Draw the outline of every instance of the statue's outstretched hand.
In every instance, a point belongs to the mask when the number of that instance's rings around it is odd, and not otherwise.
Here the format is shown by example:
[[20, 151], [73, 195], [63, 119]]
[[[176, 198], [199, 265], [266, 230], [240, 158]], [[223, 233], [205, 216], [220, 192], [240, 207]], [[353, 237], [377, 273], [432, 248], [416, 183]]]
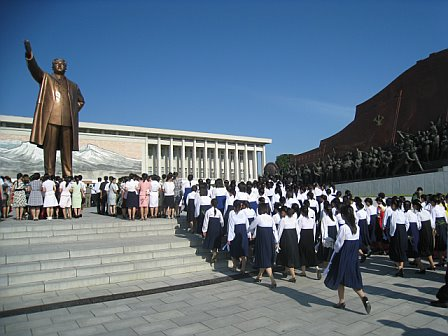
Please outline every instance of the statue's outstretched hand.
[[32, 54], [32, 50], [31, 45], [29, 40], [25, 40], [24, 43], [25, 48], [26, 52], [25, 54], [26, 58], [31, 58]]

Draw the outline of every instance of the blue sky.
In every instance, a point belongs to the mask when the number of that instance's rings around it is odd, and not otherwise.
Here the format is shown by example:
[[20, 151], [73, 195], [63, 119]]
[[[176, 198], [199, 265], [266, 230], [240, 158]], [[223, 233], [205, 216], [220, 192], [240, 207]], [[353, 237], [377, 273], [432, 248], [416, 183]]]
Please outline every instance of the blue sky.
[[81, 121], [233, 134], [273, 138], [273, 144], [267, 148], [268, 161], [283, 153], [300, 153], [317, 147], [320, 140], [335, 134], [353, 119], [356, 105], [370, 98], [418, 60], [448, 47], [447, 0], [310, 1], [274, 0], [195, 0], [144, 1], [92, 0], [63, 1], [2, 0], [0, 4], [0, 114], [32, 117], [38, 88], [28, 71], [24, 59], [23, 39], [30, 39], [37, 60], [43, 69], [50, 71], [52, 58], [63, 57], [68, 61], [68, 78], [78, 83], [87, 102], [79, 117]]

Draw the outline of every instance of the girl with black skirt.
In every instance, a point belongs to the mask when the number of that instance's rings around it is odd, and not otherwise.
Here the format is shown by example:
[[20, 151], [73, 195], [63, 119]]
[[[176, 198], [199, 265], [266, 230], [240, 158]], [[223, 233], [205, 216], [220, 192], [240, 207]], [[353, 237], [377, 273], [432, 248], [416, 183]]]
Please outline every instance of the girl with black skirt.
[[322, 236], [322, 240], [324, 247], [323, 259], [328, 262], [330, 259], [333, 252], [334, 246], [337, 236], [339, 228], [337, 221], [333, 214], [333, 210], [329, 202], [325, 200], [324, 205], [324, 211], [321, 223]]
[[249, 231], [253, 234], [256, 230], [255, 251], [255, 262], [254, 267], [260, 269], [254, 282], [261, 282], [263, 274], [266, 271], [271, 281], [271, 288], [276, 288], [276, 283], [273, 275], [272, 268], [275, 256], [275, 251], [278, 246], [278, 233], [273, 219], [269, 214], [269, 206], [265, 203], [260, 203], [258, 206], [258, 215], [254, 220], [249, 227]]
[[236, 200], [234, 204], [234, 210], [230, 212], [229, 216], [228, 229], [228, 233], [227, 242], [230, 247], [230, 254], [232, 259], [233, 265], [232, 269], [235, 271], [239, 263], [241, 263], [241, 273], [245, 273], [247, 259], [249, 246], [248, 235], [249, 222], [245, 214], [242, 210], [242, 205], [241, 201]]
[[431, 213], [433, 220], [435, 223], [435, 250], [439, 259], [437, 266], [444, 267], [445, 261], [445, 256], [447, 249], [447, 223], [448, 221], [446, 213], [446, 206], [443, 199], [441, 195], [436, 195], [432, 197], [431, 202], [432, 208]]
[[371, 253], [370, 244], [371, 244], [368, 225], [367, 213], [361, 200], [357, 200], [359, 201], [355, 203], [356, 209], [355, 217], [357, 220], [357, 225], [359, 226], [360, 236], [360, 247], [359, 252], [361, 256], [361, 262], [364, 262]]
[[189, 225], [190, 232], [193, 233], [194, 231], [195, 211], [195, 201], [197, 193], [197, 186], [193, 185], [190, 190], [188, 195], [185, 200], [187, 212], [187, 221]]
[[376, 233], [377, 217], [378, 217], [377, 213], [377, 209], [378, 208], [373, 205], [373, 200], [370, 198], [365, 198], [364, 202], [366, 206], [365, 211], [366, 209], [367, 215], [368, 228], [371, 244], [375, 244], [376, 240]]
[[395, 262], [398, 268], [398, 272], [394, 276], [404, 277], [403, 269], [405, 260], [407, 262], [407, 249], [408, 241], [407, 232], [409, 228], [409, 224], [404, 213], [401, 209], [401, 203], [398, 199], [394, 198], [391, 202], [391, 210], [392, 210], [390, 218], [390, 242], [389, 255], [391, 260]]
[[199, 185], [199, 192], [196, 196], [195, 203], [195, 212], [196, 224], [196, 228], [195, 232], [199, 234], [202, 234], [202, 227], [204, 219], [205, 213], [207, 210], [211, 208], [211, 199], [209, 195], [208, 194], [208, 189], [206, 184], [203, 183]]
[[205, 214], [202, 228], [202, 232], [204, 237], [203, 248], [205, 249], [212, 250], [211, 264], [212, 263], [216, 262], [218, 250], [221, 245], [222, 229], [224, 226], [224, 220], [221, 211], [217, 209], [218, 203], [218, 199], [211, 199], [211, 209], [207, 210]]
[[418, 250], [419, 257], [417, 261], [420, 271], [424, 270], [423, 266], [421, 262], [421, 258], [424, 257], [428, 259], [430, 265], [429, 270], [435, 270], [436, 268], [433, 260], [434, 246], [434, 237], [435, 223], [432, 221], [432, 217], [429, 211], [423, 209], [422, 204], [417, 200], [413, 200], [413, 207], [420, 225], [419, 237]]
[[327, 269], [328, 273], [324, 282], [327, 287], [333, 290], [338, 290], [339, 302], [334, 307], [340, 309], [345, 309], [345, 286], [352, 288], [361, 299], [367, 314], [371, 312], [371, 306], [368, 299], [363, 290], [363, 284], [359, 264], [358, 254], [359, 244], [359, 228], [356, 224], [353, 208], [348, 205], [343, 205], [340, 210], [342, 216], [344, 220], [344, 224], [340, 227], [335, 245], [334, 252], [329, 265]]
[[318, 261], [315, 249], [316, 222], [315, 217], [315, 212], [307, 206], [305, 202], [301, 209], [301, 213], [298, 220], [299, 232], [299, 258], [301, 266], [301, 273], [298, 275], [304, 277], [306, 276], [306, 267], [316, 267], [317, 279], [320, 280], [321, 278], [321, 271], [318, 266]]
[[410, 264], [414, 265], [419, 266], [420, 270], [415, 273], [420, 274], [424, 274], [425, 270], [423, 266], [420, 261], [419, 250], [419, 243], [421, 224], [416, 213], [412, 209], [411, 202], [406, 200], [403, 204], [403, 207], [405, 214], [406, 219], [409, 224], [409, 228], [407, 233], [408, 235], [408, 245], [407, 254], [408, 258], [413, 258], [414, 260]]
[[279, 244], [280, 250], [277, 256], [277, 265], [284, 266], [284, 274], [289, 273], [291, 277], [289, 281], [294, 283], [296, 282], [295, 269], [300, 267], [299, 252], [299, 230], [298, 221], [295, 215], [294, 209], [290, 208], [286, 210], [287, 216], [281, 219], [279, 225]]

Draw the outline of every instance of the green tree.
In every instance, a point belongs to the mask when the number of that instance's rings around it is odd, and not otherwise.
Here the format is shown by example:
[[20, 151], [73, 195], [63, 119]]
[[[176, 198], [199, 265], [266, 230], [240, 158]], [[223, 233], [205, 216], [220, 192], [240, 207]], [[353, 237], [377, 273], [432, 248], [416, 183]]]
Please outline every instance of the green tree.
[[289, 168], [294, 161], [293, 162], [294, 155], [292, 154], [282, 154], [282, 155], [276, 157], [276, 163], [281, 172], [284, 172], [289, 170]]

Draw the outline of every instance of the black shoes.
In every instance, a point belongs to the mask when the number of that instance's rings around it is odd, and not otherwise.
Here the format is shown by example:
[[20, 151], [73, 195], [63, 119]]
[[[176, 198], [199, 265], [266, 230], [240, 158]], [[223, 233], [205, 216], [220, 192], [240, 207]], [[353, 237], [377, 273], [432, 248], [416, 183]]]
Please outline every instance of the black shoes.
[[255, 278], [254, 281], [256, 283], [261, 283], [262, 279], [260, 278]]
[[426, 270], [424, 269], [420, 270], [419, 270], [414, 273], [418, 274], [426, 274]]
[[294, 277], [295, 278], [291, 278], [287, 281], [289, 282], [294, 283], [296, 283], [296, 278]]
[[431, 306], [443, 308], [448, 308], [448, 303], [446, 302], [442, 302], [438, 300], [439, 301], [431, 301]]
[[403, 279], [404, 275], [403, 269], [399, 269], [397, 273], [396, 272], [395, 277], [402, 277]]
[[362, 298], [362, 302], [366, 311], [367, 314], [370, 314], [371, 310], [371, 306], [367, 297], [366, 296]]
[[360, 263], [364, 263], [366, 261], [367, 257], [366, 255], [362, 255], [360, 261]]
[[321, 280], [322, 278], [322, 271], [319, 269], [317, 269], [317, 280]]
[[340, 303], [333, 305], [334, 308], [339, 309], [345, 309], [346, 307], [346, 306], [345, 302], [341, 303]]

